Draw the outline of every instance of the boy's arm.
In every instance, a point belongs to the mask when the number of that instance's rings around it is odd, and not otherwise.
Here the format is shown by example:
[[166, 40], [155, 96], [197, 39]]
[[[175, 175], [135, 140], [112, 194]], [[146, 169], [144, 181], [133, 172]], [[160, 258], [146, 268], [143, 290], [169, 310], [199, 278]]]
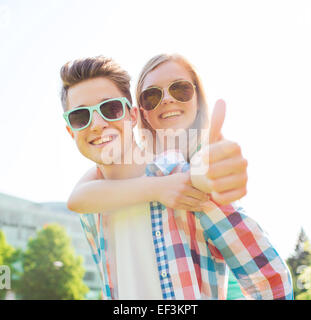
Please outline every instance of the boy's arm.
[[121, 180], [105, 180], [98, 174], [96, 166], [87, 172], [79, 181], [74, 188], [67, 202], [67, 206], [69, 210], [79, 213], [96, 213], [109, 211], [119, 209], [123, 207], [151, 201], [158, 201], [169, 207], [182, 210], [201, 211], [200, 205], [208, 199], [205, 193], [192, 188], [189, 173], [179, 173], [174, 175], [162, 177], [149, 177], [145, 176], [136, 178]]
[[238, 281], [246, 298], [249, 299], [261, 299], [265, 300], [274, 299], [293, 299], [293, 293], [291, 276], [285, 262], [283, 261], [262, 230], [255, 221], [245, 215], [242, 208], [235, 208], [231, 206], [224, 206], [219, 208], [210, 203], [205, 209], [205, 213], [195, 213], [200, 219], [201, 224], [205, 231], [204, 235], [207, 241], [212, 243], [220, 253]]
[[[101, 177], [96, 166], [87, 171], [75, 186], [67, 202], [68, 209], [79, 213], [95, 213], [118, 209], [124, 206], [130, 206], [142, 202], [151, 201], [152, 197], [151, 187], [149, 182], [146, 177], [123, 180], [106, 180]], [[136, 192], [137, 190], [143, 191], [145, 192]]]

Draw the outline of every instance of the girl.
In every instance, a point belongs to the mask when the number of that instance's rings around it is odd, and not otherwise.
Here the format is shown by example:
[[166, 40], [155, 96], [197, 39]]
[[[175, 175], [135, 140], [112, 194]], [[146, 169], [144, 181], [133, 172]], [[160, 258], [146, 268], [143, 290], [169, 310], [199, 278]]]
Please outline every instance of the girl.
[[[141, 117], [140, 128], [148, 129], [152, 132], [155, 143], [153, 147], [155, 152], [165, 148], [161, 143], [160, 138], [157, 134], [157, 129], [188, 129], [186, 136], [187, 141], [181, 144], [185, 147], [182, 151], [185, 157], [189, 162], [193, 154], [201, 148], [202, 136], [202, 129], [208, 129], [208, 109], [206, 99], [203, 88], [202, 82], [194, 68], [185, 58], [177, 54], [170, 55], [166, 54], [160, 54], [150, 59], [146, 64], [140, 73], [136, 89], [136, 98], [139, 108]], [[231, 202], [246, 194], [245, 183], [247, 179], [244, 163], [245, 160], [241, 158], [241, 154], [237, 154], [234, 160], [237, 164], [234, 174], [229, 178], [234, 185], [240, 187], [232, 192], [233, 184], [230, 185], [230, 191], [226, 188], [221, 189], [212, 192], [213, 200], [223, 204]], [[230, 271], [227, 299], [232, 299], [243, 298], [240, 288], [233, 274]], [[200, 181], [193, 185], [205, 192], [208, 186]], [[199, 134], [194, 137], [189, 136], [192, 128]], [[217, 140], [221, 137], [212, 137], [213, 140]], [[217, 149], [217, 145], [211, 146]], [[213, 135], [215, 130], [211, 129]]]
[[[207, 136], [202, 133], [210, 126], [210, 156], [208, 160], [210, 165], [208, 176], [211, 180], [200, 186], [202, 191], [210, 191], [213, 200], [220, 204], [228, 204], [243, 197], [246, 193], [247, 176], [246, 171], [247, 162], [242, 156], [238, 144], [222, 139], [220, 131], [224, 116], [223, 103], [219, 100], [215, 107], [214, 118], [209, 125], [208, 120], [208, 109], [202, 83], [193, 66], [183, 57], [177, 54], [170, 55], [166, 54], [160, 54], [149, 60], [142, 70], [138, 80], [136, 96], [141, 115], [140, 127], [153, 132], [154, 152], [161, 152], [167, 149], [168, 142], [161, 139], [162, 129], [172, 129], [176, 132], [183, 132], [179, 137], [179, 148], [183, 153], [188, 162], [201, 147], [201, 143], [207, 145]], [[212, 191], [207, 188], [213, 186]], [[212, 161], [216, 157], [218, 161]]]

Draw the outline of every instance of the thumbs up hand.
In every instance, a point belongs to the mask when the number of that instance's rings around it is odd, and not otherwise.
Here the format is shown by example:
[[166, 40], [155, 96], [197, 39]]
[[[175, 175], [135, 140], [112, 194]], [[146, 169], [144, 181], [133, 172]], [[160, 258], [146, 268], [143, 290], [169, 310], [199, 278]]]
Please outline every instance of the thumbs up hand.
[[[194, 186], [201, 190], [209, 193], [213, 201], [220, 205], [226, 205], [245, 196], [247, 192], [246, 190], [247, 180], [247, 160], [243, 158], [240, 147], [237, 143], [224, 139], [221, 133], [222, 126], [225, 118], [226, 106], [224, 100], [218, 100], [215, 105], [211, 119], [209, 137], [209, 144], [208, 148], [203, 148], [202, 160], [205, 164], [207, 169], [204, 180], [192, 177], [192, 181]], [[195, 185], [196, 181], [201, 182]]]
[[223, 139], [221, 132], [225, 117], [226, 109], [226, 105], [224, 101], [220, 99], [216, 101], [211, 118], [210, 124], [209, 143], [211, 144]]

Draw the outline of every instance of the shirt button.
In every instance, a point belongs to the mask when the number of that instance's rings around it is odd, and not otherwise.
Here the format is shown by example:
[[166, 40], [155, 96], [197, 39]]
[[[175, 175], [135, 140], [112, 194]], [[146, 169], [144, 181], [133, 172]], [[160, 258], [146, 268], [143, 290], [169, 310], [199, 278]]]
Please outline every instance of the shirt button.
[[155, 235], [158, 237], [162, 236], [161, 235], [161, 231], [156, 231]]
[[167, 274], [164, 270], [161, 274], [162, 278], [166, 278], [167, 276]]

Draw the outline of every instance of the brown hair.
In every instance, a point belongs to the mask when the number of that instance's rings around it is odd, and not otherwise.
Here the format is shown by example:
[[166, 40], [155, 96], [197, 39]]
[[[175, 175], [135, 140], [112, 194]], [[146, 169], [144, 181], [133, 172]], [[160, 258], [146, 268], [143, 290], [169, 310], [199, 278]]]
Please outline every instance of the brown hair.
[[61, 80], [62, 80], [61, 96], [61, 100], [64, 111], [68, 110], [67, 109], [67, 101], [68, 89], [73, 86], [85, 80], [101, 77], [104, 77], [112, 81], [122, 93], [130, 102], [132, 105], [132, 99], [130, 89], [130, 77], [128, 73], [124, 70], [113, 60], [109, 58], [102, 56], [97, 56], [95, 57], [91, 57], [80, 59], [68, 62], [64, 65], [62, 67], [60, 71]]
[[[178, 63], [184, 67], [189, 73], [196, 88], [197, 99], [198, 107], [196, 118], [191, 127], [186, 129], [198, 129], [199, 131], [198, 138], [197, 142], [192, 143], [190, 150], [191, 155], [197, 148], [197, 147], [200, 142], [200, 137], [201, 129], [207, 129], [208, 125], [208, 108], [202, 82], [196, 71], [195, 67], [187, 60], [182, 56], [178, 54], [159, 54], [150, 59], [145, 65], [142, 70], [139, 76], [136, 88], [136, 98], [137, 104], [140, 108], [139, 97], [142, 91], [143, 84], [145, 79], [149, 72], [153, 71], [155, 69], [160, 65], [166, 62], [173, 61]], [[155, 131], [144, 118], [140, 109], [140, 115], [139, 128], [149, 129], [153, 134], [155, 139]]]

